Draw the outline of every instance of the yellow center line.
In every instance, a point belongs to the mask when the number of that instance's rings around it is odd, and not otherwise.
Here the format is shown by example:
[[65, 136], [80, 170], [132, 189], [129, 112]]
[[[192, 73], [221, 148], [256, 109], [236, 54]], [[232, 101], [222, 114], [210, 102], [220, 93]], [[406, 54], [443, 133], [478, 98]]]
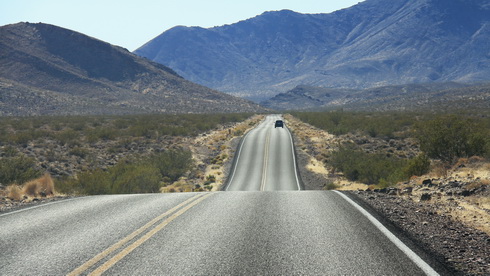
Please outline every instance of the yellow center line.
[[105, 250], [97, 255], [68, 274], [68, 276], [75, 276], [79, 275], [98, 262], [116, 250], [123, 246], [128, 242], [133, 239], [140, 234], [165, 217], [170, 215], [175, 212], [182, 207], [199, 198], [203, 196], [203, 194], [200, 194], [188, 199], [152, 220], [143, 226], [121, 240]]
[[263, 170], [262, 175], [262, 179], [261, 184], [260, 191], [264, 191], [265, 189], [266, 181], [267, 177], [267, 173], [269, 154], [269, 146], [270, 142], [271, 130], [269, 129], [267, 133], [265, 145], [264, 160]]
[[124, 249], [119, 253], [105, 263], [89, 274], [90, 276], [94, 275], [100, 275], [106, 271], [134, 250], [164, 228], [171, 222], [178, 217], [183, 214], [191, 208], [213, 194], [210, 193], [194, 201], [183, 208], [165, 220], [160, 224], [136, 241]]

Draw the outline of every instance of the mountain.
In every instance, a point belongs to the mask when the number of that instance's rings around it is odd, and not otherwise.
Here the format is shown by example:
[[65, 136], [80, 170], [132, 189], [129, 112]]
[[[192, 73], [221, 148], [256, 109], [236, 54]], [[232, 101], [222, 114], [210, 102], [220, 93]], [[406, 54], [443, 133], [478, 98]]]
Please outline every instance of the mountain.
[[46, 24], [19, 23], [0, 27], [0, 115], [104, 114], [153, 113], [255, 112], [263, 109], [251, 102], [209, 89], [186, 80], [167, 67], [135, 55], [126, 50], [73, 31]]
[[362, 89], [342, 89], [305, 86], [298, 86], [291, 90], [277, 95], [261, 104], [266, 107], [277, 110], [329, 110], [340, 109], [358, 111], [398, 111], [402, 110], [411, 111], [434, 111], [443, 112], [459, 110], [484, 111], [490, 110], [490, 83], [474, 85], [470, 85], [452, 82], [446, 83], [436, 83], [396, 85]]
[[262, 100], [301, 85], [322, 87], [363, 89], [373, 87], [414, 83], [445, 82], [478, 82], [490, 80], [490, 0], [367, 0], [352, 7], [327, 14], [302, 14], [287, 10], [269, 12], [234, 24], [206, 29], [197, 27], [185, 27], [179, 26], [164, 32], [135, 51], [139, 55], [168, 66], [189, 80], [232, 94], [256, 100]]

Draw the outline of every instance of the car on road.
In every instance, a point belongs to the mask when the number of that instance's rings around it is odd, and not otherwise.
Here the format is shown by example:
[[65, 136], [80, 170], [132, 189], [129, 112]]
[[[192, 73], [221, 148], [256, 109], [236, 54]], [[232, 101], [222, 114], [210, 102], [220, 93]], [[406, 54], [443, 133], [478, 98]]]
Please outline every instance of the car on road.
[[279, 127], [283, 128], [284, 126], [284, 124], [282, 120], [276, 120], [275, 123], [275, 128]]

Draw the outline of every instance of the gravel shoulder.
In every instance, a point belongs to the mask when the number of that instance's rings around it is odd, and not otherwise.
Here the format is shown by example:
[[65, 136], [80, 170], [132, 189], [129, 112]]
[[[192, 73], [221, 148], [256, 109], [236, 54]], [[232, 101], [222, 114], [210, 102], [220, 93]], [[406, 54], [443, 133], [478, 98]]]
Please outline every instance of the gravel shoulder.
[[348, 181], [325, 164], [326, 156], [342, 141], [359, 141], [363, 146], [374, 149], [379, 148], [391, 150], [390, 143], [398, 149], [405, 148], [400, 154], [415, 156], [418, 148], [410, 141], [392, 141], [385, 144], [385, 141], [374, 141], [370, 138], [351, 135], [334, 136], [302, 122], [287, 114], [286, 123], [293, 133], [296, 146], [300, 173], [306, 190], [316, 190], [333, 189], [342, 190], [373, 212], [393, 229], [407, 237], [411, 243], [436, 259], [456, 275], [490, 275], [490, 190], [489, 186], [490, 172], [489, 166], [480, 160], [468, 160], [463, 164], [458, 164], [454, 170], [447, 172], [445, 176], [429, 175], [412, 179], [395, 187], [387, 189], [376, 189], [367, 185]]

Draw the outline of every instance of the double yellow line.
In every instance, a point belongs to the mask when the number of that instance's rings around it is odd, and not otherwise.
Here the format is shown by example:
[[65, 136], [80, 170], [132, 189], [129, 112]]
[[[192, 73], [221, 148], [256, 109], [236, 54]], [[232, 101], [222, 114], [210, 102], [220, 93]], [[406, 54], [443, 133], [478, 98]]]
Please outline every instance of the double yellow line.
[[89, 275], [100, 275], [106, 271], [142, 244], [164, 228], [171, 222], [194, 206], [213, 194], [209, 193], [207, 194], [199, 194], [183, 202], [157, 217], [121, 240], [97, 255], [85, 263], [68, 274], [70, 276], [80, 275], [115, 251], [122, 247], [135, 238], [166, 217], [166, 219], [131, 244], [124, 248], [117, 254], [91, 272]]

